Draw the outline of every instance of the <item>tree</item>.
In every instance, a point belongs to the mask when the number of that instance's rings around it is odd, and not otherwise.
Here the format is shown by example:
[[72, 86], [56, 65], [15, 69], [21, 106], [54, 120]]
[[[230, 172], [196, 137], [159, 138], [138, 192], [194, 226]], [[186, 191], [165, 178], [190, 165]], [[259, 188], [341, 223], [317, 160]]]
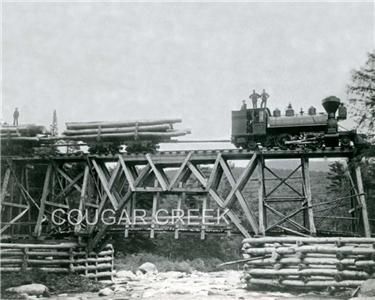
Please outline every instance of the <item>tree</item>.
[[346, 171], [346, 166], [342, 163], [338, 161], [335, 162], [329, 165], [329, 171], [327, 177], [329, 185], [327, 187], [329, 191], [338, 194], [336, 195], [344, 194], [348, 192], [348, 186], [350, 190], [350, 183], [346, 175], [347, 169]]
[[358, 69], [353, 71], [350, 84], [348, 86], [349, 103], [351, 103], [350, 112], [357, 124], [358, 128], [371, 132], [375, 129], [375, 51], [368, 53], [368, 58], [364, 66]]

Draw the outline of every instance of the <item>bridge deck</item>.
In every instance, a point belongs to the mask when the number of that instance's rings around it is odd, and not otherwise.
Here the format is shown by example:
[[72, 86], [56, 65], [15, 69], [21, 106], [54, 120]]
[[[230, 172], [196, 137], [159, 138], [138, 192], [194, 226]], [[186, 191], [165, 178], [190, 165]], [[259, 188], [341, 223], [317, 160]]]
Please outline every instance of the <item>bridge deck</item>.
[[[193, 152], [189, 161], [196, 163], [206, 163], [204, 164], [214, 163], [219, 153], [225, 160], [238, 160], [249, 159], [255, 153], [262, 155], [264, 159], [298, 159], [303, 157], [310, 158], [350, 158], [354, 156], [354, 149], [342, 149], [337, 147], [321, 150], [306, 150], [302, 149], [292, 150], [282, 150], [278, 149], [253, 151], [237, 149], [194, 150], [174, 151], [162, 151], [149, 155], [155, 163], [178, 164], [182, 163], [189, 152]], [[46, 162], [51, 160], [69, 162], [82, 162], [90, 158], [108, 162], [117, 161], [119, 154], [127, 162], [138, 164], [147, 163], [146, 153], [127, 154], [127, 153], [103, 155], [95, 155], [83, 153], [75, 153], [67, 154], [61, 153], [55, 155], [37, 156], [2, 156], [1, 160], [40, 162]]]

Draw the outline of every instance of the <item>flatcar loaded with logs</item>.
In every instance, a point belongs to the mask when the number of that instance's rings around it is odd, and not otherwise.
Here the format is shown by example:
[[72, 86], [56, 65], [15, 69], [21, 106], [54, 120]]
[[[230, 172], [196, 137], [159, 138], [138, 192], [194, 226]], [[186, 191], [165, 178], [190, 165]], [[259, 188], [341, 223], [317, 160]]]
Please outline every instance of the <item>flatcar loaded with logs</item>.
[[175, 129], [174, 124], [182, 122], [182, 119], [158, 119], [154, 120], [125, 121], [111, 122], [104, 121], [86, 122], [69, 122], [65, 124], [67, 128], [62, 135], [55, 136], [48, 132], [45, 127], [31, 124], [15, 126], [4, 125], [0, 127], [1, 139], [1, 155], [16, 155], [33, 154], [42, 155], [58, 153], [57, 148], [64, 149], [66, 145], [66, 152], [82, 153], [82, 146], [86, 147], [89, 153], [96, 154], [116, 154], [124, 150], [128, 153], [144, 152], [151, 153], [156, 151], [161, 143], [174, 142], [176, 137], [184, 136], [190, 133], [190, 129]]
[[286, 110], [285, 115], [281, 116], [280, 110], [275, 109], [272, 114], [267, 107], [248, 109], [243, 106], [239, 111], [232, 111], [232, 131], [231, 142], [238, 148], [250, 149], [253, 150], [259, 147], [272, 148], [277, 147], [281, 149], [292, 149], [299, 148], [321, 149], [325, 147], [340, 147], [345, 148], [354, 146], [359, 147], [366, 145], [363, 135], [357, 134], [355, 130], [349, 131], [339, 131], [338, 121], [346, 119], [347, 115], [345, 106], [341, 103], [340, 99], [334, 96], [330, 96], [322, 100], [322, 105], [327, 113], [317, 114], [315, 107], [310, 107], [307, 114], [302, 111], [296, 115], [290, 103]]

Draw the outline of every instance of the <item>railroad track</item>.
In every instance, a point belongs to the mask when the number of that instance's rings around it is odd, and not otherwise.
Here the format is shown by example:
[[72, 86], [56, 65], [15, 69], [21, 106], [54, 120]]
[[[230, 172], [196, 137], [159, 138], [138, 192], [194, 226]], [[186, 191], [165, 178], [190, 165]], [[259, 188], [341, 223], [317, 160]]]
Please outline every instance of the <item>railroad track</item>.
[[120, 154], [125, 161], [139, 161], [146, 160], [146, 155], [150, 156], [154, 159], [160, 160], [167, 159], [177, 159], [178, 161], [182, 160], [191, 152], [192, 152], [191, 156], [192, 160], [201, 160], [205, 161], [215, 159], [219, 154], [228, 159], [239, 160], [249, 158], [255, 153], [269, 159], [290, 158], [290, 159], [304, 157], [314, 158], [337, 157], [352, 157], [356, 151], [352, 148], [344, 149], [337, 147], [336, 148], [322, 149], [317, 150], [297, 149], [293, 150], [269, 149], [256, 150], [256, 151], [240, 149], [231, 149], [189, 150], [167, 151], [159, 151], [155, 153], [130, 153], [108, 154], [90, 154], [81, 152], [71, 153], [61, 153], [50, 155], [28, 155], [2, 156], [0, 160], [8, 160], [17, 161], [30, 160], [34, 161], [53, 160], [78, 161], [89, 159], [96, 159], [108, 161], [112, 161], [117, 159]]

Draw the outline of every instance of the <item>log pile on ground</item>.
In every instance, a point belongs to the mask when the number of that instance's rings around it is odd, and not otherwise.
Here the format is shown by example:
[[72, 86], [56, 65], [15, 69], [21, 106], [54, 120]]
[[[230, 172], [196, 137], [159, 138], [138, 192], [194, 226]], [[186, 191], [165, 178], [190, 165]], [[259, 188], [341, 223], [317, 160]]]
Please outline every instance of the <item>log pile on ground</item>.
[[163, 120], [126, 121], [114, 122], [74, 122], [66, 123], [67, 130], [63, 132], [66, 139], [86, 142], [111, 140], [124, 141], [132, 141], [136, 140], [138, 141], [149, 140], [157, 142], [168, 141], [174, 137], [183, 136], [190, 133], [190, 130], [178, 130], [173, 128], [174, 123], [180, 123], [182, 119], [167, 119]]
[[94, 252], [88, 253], [84, 248], [74, 242], [57, 242], [55, 243], [46, 243], [42, 244], [34, 243], [0, 243], [0, 258], [1, 262], [0, 271], [3, 274], [10, 272], [23, 272], [37, 269], [45, 272], [61, 274], [79, 274], [96, 280], [103, 279], [111, 279], [114, 271], [114, 251], [112, 245], [106, 245], [101, 252]]
[[347, 238], [335, 237], [325, 238], [303, 237], [260, 237], [258, 238], [247, 238], [243, 240], [242, 249], [244, 258], [246, 259], [245, 270], [245, 279], [249, 286], [258, 285], [282, 287], [308, 287], [312, 288], [335, 287], [358, 287], [367, 279], [371, 277], [375, 269], [375, 238]]

